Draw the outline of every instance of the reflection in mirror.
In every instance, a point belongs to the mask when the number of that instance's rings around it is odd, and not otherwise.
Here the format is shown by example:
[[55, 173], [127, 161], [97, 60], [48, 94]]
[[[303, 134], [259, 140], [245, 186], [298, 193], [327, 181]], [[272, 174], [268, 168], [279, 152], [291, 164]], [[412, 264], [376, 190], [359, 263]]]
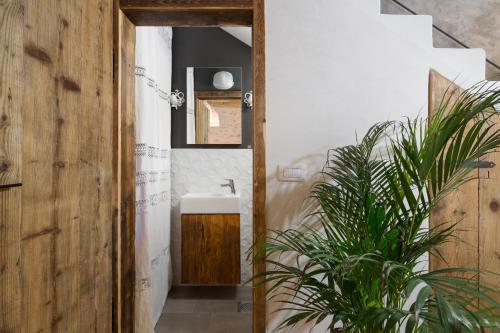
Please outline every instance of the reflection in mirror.
[[188, 67], [186, 71], [187, 77], [186, 126], [187, 144], [219, 144], [238, 145], [242, 144], [242, 68], [198, 68]]
[[196, 144], [242, 144], [241, 131], [242, 126], [241, 103], [241, 92], [210, 92], [196, 92], [196, 109], [195, 113], [196, 125]]

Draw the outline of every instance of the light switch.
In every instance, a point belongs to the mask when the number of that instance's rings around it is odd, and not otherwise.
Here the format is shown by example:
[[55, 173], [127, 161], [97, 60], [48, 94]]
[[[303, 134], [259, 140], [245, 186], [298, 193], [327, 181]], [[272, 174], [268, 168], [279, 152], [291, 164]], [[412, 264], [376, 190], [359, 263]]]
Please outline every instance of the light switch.
[[295, 165], [294, 166], [284, 165], [279, 165], [278, 168], [278, 179], [279, 181], [288, 182], [301, 182], [305, 181], [305, 169], [303, 166], [299, 166]]

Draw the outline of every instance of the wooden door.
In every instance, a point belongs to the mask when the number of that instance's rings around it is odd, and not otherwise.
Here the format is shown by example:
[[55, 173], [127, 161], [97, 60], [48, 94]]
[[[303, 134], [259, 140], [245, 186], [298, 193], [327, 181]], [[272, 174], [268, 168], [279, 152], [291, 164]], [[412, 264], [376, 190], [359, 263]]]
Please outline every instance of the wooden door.
[[[484, 271], [494, 272], [500, 274], [500, 152], [495, 152], [486, 156], [485, 160], [493, 163], [491, 168], [483, 168], [479, 169], [479, 179], [478, 232], [478, 250], [479, 268]], [[500, 286], [500, 277], [489, 274], [480, 274], [479, 278], [481, 283], [487, 283], [493, 285]], [[500, 126], [500, 116], [496, 116], [494, 119], [496, 126]], [[491, 296], [498, 302], [500, 302], [500, 294], [492, 294]]]
[[0, 250], [0, 332], [111, 332], [112, 286], [112, 179], [113, 133], [112, 28], [113, 0], [43, 0], [0, 0]]
[[[429, 257], [429, 266], [430, 270], [436, 270], [451, 267], [460, 267], [477, 268], [479, 264], [478, 249], [478, 225], [479, 221], [478, 210], [479, 195], [478, 191], [479, 179], [478, 181], [479, 170], [477, 169], [469, 175], [473, 179], [449, 194], [440, 201], [431, 213], [429, 220], [429, 224], [430, 228], [442, 227], [445, 228], [457, 224], [454, 233], [456, 238], [451, 240], [439, 248], [442, 258], [435, 256]], [[458, 86], [435, 71], [431, 71], [430, 75], [429, 90], [429, 116], [432, 117], [432, 113], [440, 104], [445, 94], [450, 97], [450, 105], [465, 91]]]
[[18, 1], [1, 1], [0, 6], [0, 123], [0, 332], [18, 332], [21, 327], [21, 317], [20, 286], [21, 280], [19, 262], [21, 251], [20, 247], [21, 239], [21, 216], [20, 212], [21, 202], [21, 137], [22, 129], [21, 116], [23, 84], [23, 34], [22, 29], [23, 23], [22, 3]]
[[[443, 222], [447, 225], [458, 222], [454, 234], [458, 238], [443, 245], [440, 250], [444, 259], [437, 257], [430, 257], [430, 269], [433, 270], [450, 267], [465, 267], [500, 273], [500, 244], [499, 239], [500, 231], [500, 152], [494, 152], [484, 158], [485, 162], [493, 162], [493, 164], [484, 163], [484, 167], [474, 170], [471, 174], [475, 179], [465, 184], [441, 200], [430, 216], [430, 227], [436, 227]], [[431, 71], [429, 90], [429, 115], [438, 106], [446, 92], [451, 93], [456, 98], [463, 90], [435, 71]], [[479, 275], [479, 281], [500, 285], [500, 279], [490, 275]], [[500, 125], [500, 119], [498, 115], [493, 121]], [[495, 298], [500, 301], [500, 295], [491, 295]]]

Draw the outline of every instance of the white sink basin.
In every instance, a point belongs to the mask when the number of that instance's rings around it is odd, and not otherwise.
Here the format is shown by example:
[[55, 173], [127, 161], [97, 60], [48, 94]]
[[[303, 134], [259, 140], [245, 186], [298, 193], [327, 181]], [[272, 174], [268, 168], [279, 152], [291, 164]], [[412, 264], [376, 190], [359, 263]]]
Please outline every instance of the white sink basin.
[[180, 202], [180, 206], [181, 214], [239, 214], [240, 212], [239, 206], [240, 196], [239, 194], [233, 195], [234, 194], [211, 193], [189, 193], [182, 196]]

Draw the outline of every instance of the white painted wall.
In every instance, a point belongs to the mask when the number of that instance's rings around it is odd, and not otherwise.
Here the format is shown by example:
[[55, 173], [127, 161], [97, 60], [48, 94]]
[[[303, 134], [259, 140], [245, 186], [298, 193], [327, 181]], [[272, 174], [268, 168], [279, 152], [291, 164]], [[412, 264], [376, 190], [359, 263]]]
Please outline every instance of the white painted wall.
[[[410, 21], [379, 15], [378, 0], [267, 0], [266, 5], [266, 73], [267, 95], [266, 135], [267, 163], [267, 219], [269, 228], [282, 229], [301, 223], [302, 204], [311, 187], [314, 177], [324, 164], [327, 149], [354, 143], [356, 134], [363, 135], [367, 128], [379, 121], [400, 119], [404, 116], [427, 115], [428, 72], [431, 67], [466, 87], [484, 78], [484, 52], [480, 50], [461, 50], [433, 49], [430, 41], [430, 17], [411, 17]], [[281, 183], [277, 181], [276, 172], [278, 163], [301, 164], [308, 166], [306, 183]], [[270, 302], [268, 309], [268, 332], [272, 331], [283, 317], [269, 314], [277, 308]], [[286, 332], [309, 332], [304, 326]]]
[[181, 233], [180, 200], [181, 196], [187, 193], [226, 193], [230, 190], [226, 187], [222, 189], [220, 185], [228, 182], [224, 179], [234, 179], [236, 190], [240, 195], [240, 209], [241, 269], [242, 283], [251, 278], [252, 268], [251, 263], [246, 260], [246, 253], [252, 243], [253, 232], [252, 199], [253, 174], [252, 165], [252, 149], [172, 149], [172, 163], [171, 167], [172, 177], [172, 208], [171, 212], [172, 230], [171, 248], [174, 279], [174, 285], [180, 284], [181, 276]]

